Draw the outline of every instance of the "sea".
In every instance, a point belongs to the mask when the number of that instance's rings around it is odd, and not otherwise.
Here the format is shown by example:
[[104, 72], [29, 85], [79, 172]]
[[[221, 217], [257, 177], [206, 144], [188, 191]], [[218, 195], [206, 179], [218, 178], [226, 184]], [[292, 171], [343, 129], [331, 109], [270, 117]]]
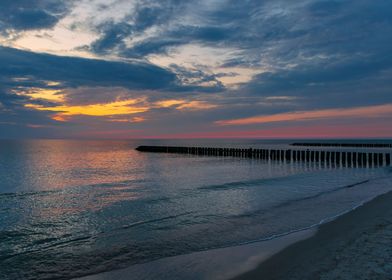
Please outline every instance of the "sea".
[[353, 168], [316, 163], [292, 162], [278, 162], [259, 159], [137, 152], [135, 148], [139, 145], [161, 145], [260, 148], [287, 148], [293, 140], [263, 140], [223, 139], [201, 140], [120, 140], [116, 141], [62, 140], [0, 140], [0, 279], [71, 279], [130, 267], [141, 264], [148, 264], [160, 259], [273, 239], [286, 234], [319, 225], [368, 201], [379, 195], [392, 190], [392, 167], [369, 167]]

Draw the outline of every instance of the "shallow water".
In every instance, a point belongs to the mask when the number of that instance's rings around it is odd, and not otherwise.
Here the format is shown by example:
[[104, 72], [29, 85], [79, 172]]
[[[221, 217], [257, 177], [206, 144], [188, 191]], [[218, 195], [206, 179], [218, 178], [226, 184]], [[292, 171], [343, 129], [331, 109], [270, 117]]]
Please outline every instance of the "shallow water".
[[[214, 248], [225, 247], [260, 240], [315, 224], [326, 218], [336, 215], [391, 189], [391, 185], [373, 184], [370, 189], [365, 182], [392, 175], [390, 168], [336, 168], [313, 163], [279, 163], [253, 159], [235, 158], [200, 157], [186, 155], [141, 153], [133, 150], [141, 141], [84, 141], [36, 140], [32, 141], [0, 141], [0, 279], [67, 279], [111, 270], [166, 257]], [[239, 147], [285, 146], [287, 142], [228, 140], [200, 141], [191, 144]], [[148, 144], [190, 145], [190, 141], [142, 141]]]

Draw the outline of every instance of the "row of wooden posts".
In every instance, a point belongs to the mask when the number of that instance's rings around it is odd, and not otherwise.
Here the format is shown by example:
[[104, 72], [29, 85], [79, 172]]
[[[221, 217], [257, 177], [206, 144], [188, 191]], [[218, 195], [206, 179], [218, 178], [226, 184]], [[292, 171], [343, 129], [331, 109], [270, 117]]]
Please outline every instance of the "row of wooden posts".
[[290, 145], [295, 146], [300, 146], [319, 147], [345, 147], [364, 148], [392, 148], [392, 144], [384, 143], [318, 143], [300, 142], [296, 142], [298, 143], [293, 143]]
[[140, 146], [135, 149], [142, 152], [173, 153], [210, 156], [233, 157], [241, 157], [290, 162], [292, 161], [315, 162], [322, 162], [351, 167], [370, 166], [391, 166], [391, 153], [385, 153], [348, 152], [340, 151], [327, 151], [305, 150], [264, 149], [260, 149], [222, 148], [198, 147], [184, 147], [162, 146]]

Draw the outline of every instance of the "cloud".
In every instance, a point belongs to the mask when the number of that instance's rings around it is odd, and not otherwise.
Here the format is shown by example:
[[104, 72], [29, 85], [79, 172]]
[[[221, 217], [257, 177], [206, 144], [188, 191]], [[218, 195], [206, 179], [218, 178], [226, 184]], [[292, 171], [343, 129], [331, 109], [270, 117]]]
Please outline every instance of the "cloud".
[[[53, 52], [65, 53], [74, 51], [73, 47], [83, 45], [78, 56], [88, 52], [97, 59], [58, 56], [0, 47], [0, 110], [15, 113], [1, 116], [3, 123], [27, 124], [32, 119], [37, 121], [29, 127], [41, 130], [50, 125], [63, 126], [92, 125], [106, 129], [109, 122], [118, 132], [127, 125], [151, 135], [156, 132], [200, 131], [213, 132], [218, 128], [239, 130], [242, 125], [282, 126], [313, 120], [324, 121], [331, 114], [336, 114], [341, 119], [351, 120], [360, 108], [360, 113], [374, 113], [369, 108], [381, 109], [392, 104], [392, 55], [390, 49], [392, 42], [392, 3], [388, 0], [373, 1], [367, 0], [350, 1], [338, 0], [270, 0], [258, 1], [164, 0], [112, 1], [103, 5], [101, 1], [56, 1], [57, 7], [53, 6], [54, 1], [6, 1], [0, 15], [0, 29], [4, 32], [12, 31], [17, 36], [27, 36], [27, 29], [51, 28], [50, 40], [61, 42], [66, 28], [71, 30], [65, 44], [55, 45], [66, 50], [52, 49]], [[111, 105], [119, 102], [122, 110], [130, 110], [134, 107], [147, 109], [128, 116], [114, 115]], [[67, 110], [76, 113], [68, 123], [59, 124], [52, 120], [53, 116], [66, 116]], [[104, 117], [86, 113], [95, 106], [110, 113]], [[82, 42], [69, 42], [75, 35], [80, 40], [82, 34], [89, 34]], [[31, 47], [21, 43], [31, 41], [29, 37], [14, 47]], [[143, 100], [136, 104], [123, 104], [129, 100]], [[381, 123], [380, 119], [370, 117], [366, 121]], [[62, 23], [53, 28], [60, 18]], [[43, 45], [50, 50], [51, 45]]]
[[267, 115], [238, 119], [218, 121], [214, 122], [219, 125], [240, 125], [261, 124], [279, 122], [312, 120], [325, 119], [357, 118], [364, 118], [366, 115], [366, 118], [379, 118], [384, 116], [391, 117], [392, 115], [392, 104], [384, 104], [386, 105], [371, 106], [367, 107], [351, 108], [344, 108], [330, 109], [310, 111], [305, 111], [291, 112], [279, 114]]
[[102, 104], [96, 104], [80, 106], [71, 106], [63, 105], [46, 107], [33, 104], [26, 104], [25, 107], [35, 109], [41, 111], [51, 111], [56, 112], [56, 115], [52, 118], [56, 120], [65, 121], [68, 116], [78, 115], [95, 116], [105, 116], [126, 115], [130, 115], [145, 112], [150, 108], [143, 106], [139, 105], [140, 101], [139, 99], [132, 100], [120, 101]]
[[[216, 72], [223, 68], [238, 67], [260, 70], [255, 72], [252, 81], [246, 84], [240, 90], [261, 95], [281, 94], [282, 90], [293, 90], [318, 85], [322, 86], [329, 83], [359, 80], [370, 75], [376, 75], [381, 71], [391, 68], [392, 58], [389, 47], [392, 43], [392, 4], [386, 0], [382, 0], [375, 3], [367, 0], [351, 1], [330, 1], [320, 0], [298, 1], [264, 1], [260, 2], [250, 1], [241, 2], [229, 1], [189, 1], [181, 5], [175, 2], [139, 1], [136, 9], [120, 23], [108, 23], [102, 25], [102, 37], [92, 45], [92, 51], [99, 53], [116, 53], [119, 57], [136, 58], [148, 58], [154, 55], [170, 57], [187, 46], [207, 46], [211, 48], [236, 50], [218, 62], [220, 69], [197, 69], [202, 75], [212, 77], [207, 71]], [[144, 21], [139, 22], [143, 17], [145, 9], [152, 15], [160, 14], [152, 20], [147, 16]], [[195, 53], [182, 58], [177, 65], [183, 67], [182, 63], [201, 50], [194, 49]], [[183, 71], [177, 69], [181, 76]]]
[[[116, 86], [133, 91], [138, 90], [161, 89], [177, 87], [175, 74], [156, 66], [143, 62], [133, 62], [129, 63], [69, 57], [63, 57], [45, 54], [40, 54], [3, 47], [0, 47], [0, 59], [1, 63], [0, 72], [0, 97], [1, 109], [0, 114], [2, 137], [9, 137], [21, 135], [46, 135], [43, 130], [47, 131], [48, 135], [52, 135], [62, 129], [61, 135], [68, 129], [57, 122], [54, 116], [61, 113], [65, 115], [86, 109], [88, 114], [97, 109], [93, 106], [85, 108], [80, 107], [83, 102], [75, 102], [78, 98], [72, 95], [68, 97], [63, 91], [68, 88], [75, 90], [80, 87], [92, 87], [105, 88], [109, 91], [112, 86]], [[124, 111], [126, 106], [120, 110], [109, 105], [102, 105], [98, 109], [105, 112], [111, 109], [116, 113], [130, 113], [131, 107]], [[74, 104], [64, 105], [65, 99], [73, 97]], [[94, 97], [99, 91], [89, 91], [89, 96]], [[95, 98], [102, 101], [105, 97], [101, 96]], [[37, 131], [38, 125], [45, 126]], [[80, 95], [80, 99], [89, 99]], [[24, 129], [28, 125], [28, 130]]]
[[72, 1], [39, 0], [1, 0], [0, 19], [0, 30], [4, 32], [8, 29], [19, 30], [25, 30], [49, 28], [52, 27], [64, 16], [71, 6]]
[[[115, 49], [124, 54], [130, 51], [126, 43], [126, 39], [133, 37], [143, 36], [146, 31], [153, 27], [164, 25], [178, 16], [185, 4], [181, 1], [175, 0], [156, 1], [144, 0], [138, 0], [133, 5], [132, 12], [124, 17], [124, 19], [120, 22], [116, 22], [109, 20], [95, 27], [95, 29], [103, 35], [91, 45], [91, 50], [97, 53], [104, 54], [112, 51]], [[147, 49], [159, 49], [166, 45], [171, 45], [171, 43], [165, 41], [164, 37], [162, 35], [161, 40], [156, 40], [157, 44], [151, 41], [146, 45], [141, 45], [139, 49], [136, 45], [133, 51], [133, 55], [129, 54], [127, 55], [134, 57], [141, 57], [148, 53]]]
[[8, 48], [0, 47], [0, 59], [2, 63], [0, 70], [0, 74], [4, 77], [22, 77], [29, 76], [40, 80], [61, 81], [65, 86], [76, 87], [81, 85], [98, 86], [110, 86], [115, 85], [133, 89], [164, 89], [174, 86], [176, 79], [174, 74], [157, 66], [142, 62], [130, 62], [128, 63], [70, 57], [64, 57], [45, 54], [40, 54]]

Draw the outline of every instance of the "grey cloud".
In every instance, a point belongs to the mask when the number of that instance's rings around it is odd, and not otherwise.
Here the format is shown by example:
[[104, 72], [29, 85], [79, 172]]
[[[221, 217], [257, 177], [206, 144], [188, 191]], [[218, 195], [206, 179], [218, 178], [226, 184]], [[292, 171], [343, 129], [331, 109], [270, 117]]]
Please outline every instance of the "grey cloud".
[[163, 37], [161, 42], [154, 44], [153, 41], [144, 47], [144, 44], [141, 44], [138, 49], [137, 45], [132, 55], [124, 43], [124, 39], [138, 35], [141, 35], [148, 28], [165, 24], [177, 15], [181, 10], [184, 5], [184, 1], [174, 0], [157, 1], [145, 0], [137, 1], [134, 13], [129, 15], [120, 23], [107, 22], [96, 27], [97, 31], [103, 34], [102, 37], [95, 41], [91, 46], [91, 51], [102, 54], [110, 52], [114, 49], [118, 50], [123, 56], [132, 57], [141, 57], [155, 49], [163, 49], [164, 46], [173, 44], [175, 40], [170, 40], [166, 42]]
[[2, 62], [0, 69], [0, 73], [3, 78], [22, 77], [27, 76], [34, 77], [39, 80], [62, 81], [64, 86], [72, 87], [85, 86], [120, 86], [132, 89], [163, 89], [175, 86], [176, 82], [176, 76], [172, 73], [162, 68], [147, 63], [141, 62], [128, 63], [69, 57], [63, 57], [45, 54], [38, 54], [4, 47], [0, 47], [0, 59]]
[[66, 13], [69, 9], [73, 1], [38, 0], [2, 0], [0, 6], [0, 30], [4, 33], [7, 29], [22, 30], [29, 30], [34, 29], [49, 28], [55, 25]]

